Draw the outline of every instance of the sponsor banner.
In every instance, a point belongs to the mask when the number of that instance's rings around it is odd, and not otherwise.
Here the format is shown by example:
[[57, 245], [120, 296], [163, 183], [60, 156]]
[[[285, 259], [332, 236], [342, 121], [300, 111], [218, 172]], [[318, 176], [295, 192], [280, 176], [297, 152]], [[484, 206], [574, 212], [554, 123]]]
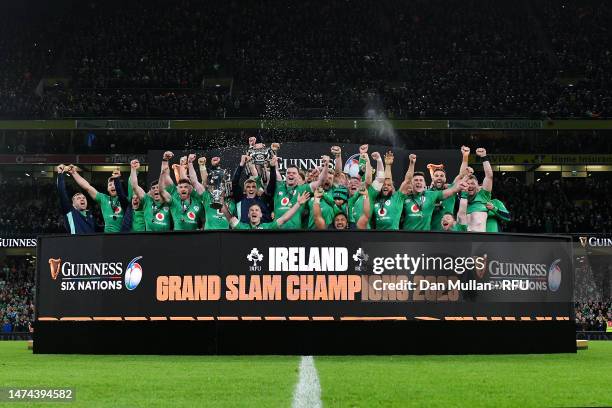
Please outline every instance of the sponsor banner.
[[77, 120], [76, 125], [77, 129], [107, 129], [111, 130], [124, 129], [170, 129], [170, 120]]
[[449, 128], [454, 129], [541, 129], [543, 126], [542, 121], [536, 120], [449, 120]]
[[6, 154], [4, 155], [0, 155], [0, 164], [44, 164], [67, 163], [76, 163], [78, 155], [54, 154], [47, 155], [41, 154], [17, 155], [10, 155]]
[[[461, 161], [461, 153], [457, 150], [413, 150], [409, 151], [381, 145], [369, 145], [369, 153], [379, 152], [384, 159], [384, 154], [389, 150], [394, 151], [393, 177], [397, 187], [403, 179], [408, 166], [408, 155], [412, 153], [417, 154], [416, 171], [424, 171], [429, 181], [429, 172], [426, 167], [428, 163], [437, 164], [444, 164], [448, 172], [448, 178], [450, 182], [458, 174]], [[334, 159], [329, 150], [334, 143], [282, 143], [278, 153], [280, 170], [283, 175], [287, 166], [296, 166], [305, 172], [321, 165], [321, 155], [327, 155]], [[209, 162], [211, 157], [218, 156], [222, 158], [221, 167], [233, 171], [239, 164], [241, 155], [247, 154], [248, 146], [244, 145], [195, 152], [200, 156], [206, 156]], [[340, 144], [342, 151], [343, 168], [344, 172], [353, 175], [358, 174], [359, 144]], [[164, 151], [160, 150], [149, 150], [147, 160], [150, 169], [159, 169]], [[194, 152], [190, 151], [175, 151], [171, 165], [179, 162], [180, 157]], [[148, 175], [149, 184], [159, 176], [159, 172], [149, 170]], [[376, 169], [376, 163], [372, 161], [373, 169]]]
[[139, 159], [142, 164], [146, 163], [147, 156], [143, 155], [122, 154], [100, 155], [57, 155], [53, 154], [49, 155], [35, 154], [30, 155], [0, 155], [0, 164], [57, 164], [61, 163], [84, 164], [124, 164], [128, 163], [135, 158]]
[[561, 237], [541, 237], [504, 234], [418, 233], [364, 231], [360, 232], [239, 232], [215, 232], [164, 234], [64, 236], [41, 237], [38, 255], [36, 311], [38, 319], [124, 320], [290, 319], [320, 320], [383, 319], [518, 320], [573, 319], [573, 272], [571, 240]]
[[[577, 165], [602, 164], [612, 164], [612, 154], [489, 154], [488, 156], [493, 164], [554, 164]], [[469, 162], [476, 162], [475, 158], [471, 157]]]
[[583, 236], [578, 236], [578, 241], [582, 248], [612, 248], [612, 236], [600, 235], [585, 235]]
[[34, 237], [0, 237], [0, 248], [31, 248], [37, 246], [37, 239]]
[[78, 163], [83, 164], [129, 164], [131, 160], [135, 159], [139, 160], [141, 164], [146, 164], [147, 157], [146, 155], [128, 154], [114, 154], [110, 155], [78, 155]]

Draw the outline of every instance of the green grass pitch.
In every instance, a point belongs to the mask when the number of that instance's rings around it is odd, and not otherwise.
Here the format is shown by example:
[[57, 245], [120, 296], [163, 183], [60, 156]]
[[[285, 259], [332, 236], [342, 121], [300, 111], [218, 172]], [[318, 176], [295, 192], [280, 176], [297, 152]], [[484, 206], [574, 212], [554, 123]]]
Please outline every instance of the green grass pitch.
[[[572, 354], [463, 356], [369, 356], [315, 357], [315, 363], [320, 381], [323, 406], [341, 407], [404, 406], [539, 406], [612, 406], [612, 342], [590, 342], [588, 350]], [[291, 356], [101, 356], [79, 355], [33, 355], [24, 342], [0, 342], [0, 387], [73, 387], [76, 391], [76, 401], [59, 406], [84, 407], [154, 407], [237, 406], [290, 407], [301, 357]], [[0, 403], [0, 407], [49, 406], [50, 403]]]

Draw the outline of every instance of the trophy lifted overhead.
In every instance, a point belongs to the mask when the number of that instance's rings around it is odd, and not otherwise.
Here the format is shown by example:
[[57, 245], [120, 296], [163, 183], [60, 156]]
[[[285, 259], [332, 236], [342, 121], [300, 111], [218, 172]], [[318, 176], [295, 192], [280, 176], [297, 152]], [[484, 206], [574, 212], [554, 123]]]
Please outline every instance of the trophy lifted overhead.
[[246, 154], [250, 157], [250, 165], [246, 166], [247, 175], [251, 176], [255, 176], [259, 175], [265, 184], [269, 179], [269, 164], [272, 157], [277, 155], [277, 153], [280, 148], [280, 143], [273, 143], [268, 147], [263, 142], [262, 137], [259, 133], [257, 136], [252, 136], [248, 138], [249, 146]]
[[211, 169], [208, 175], [208, 188], [212, 196], [211, 207], [215, 209], [221, 209], [223, 206], [223, 197], [227, 197], [231, 195], [232, 188], [231, 181], [231, 176], [229, 171], [220, 167], [220, 157], [215, 157], [211, 159]]

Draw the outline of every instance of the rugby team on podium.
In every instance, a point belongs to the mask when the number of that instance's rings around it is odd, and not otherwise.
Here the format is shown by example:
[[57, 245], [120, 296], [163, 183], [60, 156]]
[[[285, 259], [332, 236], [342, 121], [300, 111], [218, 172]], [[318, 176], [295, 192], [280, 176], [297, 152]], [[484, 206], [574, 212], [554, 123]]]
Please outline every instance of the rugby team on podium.
[[[331, 148], [332, 159], [328, 156], [322, 156], [322, 166], [305, 173], [296, 167], [288, 167], [283, 180], [278, 168], [277, 156], [273, 156], [265, 168], [255, 166], [250, 156], [244, 154], [233, 176], [231, 194], [215, 201], [210, 187], [206, 157], [197, 158], [194, 154], [181, 158], [180, 163], [172, 166], [173, 180], [169, 163], [174, 154], [168, 151], [163, 154], [160, 176], [146, 191], [138, 184], [139, 161], [133, 160], [126, 194], [117, 169], [108, 180], [107, 193], [101, 193], [79, 174], [77, 166], [59, 164], [57, 184], [66, 227], [71, 234], [93, 233], [102, 230], [108, 233], [120, 232], [220, 230], [277, 229], [335, 230], [352, 229], [427, 231], [465, 231], [496, 232], [500, 230], [499, 220], [509, 221], [511, 215], [500, 200], [492, 199], [493, 171], [484, 148], [476, 148], [476, 155], [484, 170], [484, 178], [480, 184], [468, 163], [470, 148], [461, 147], [462, 163], [456, 177], [449, 181], [443, 165], [428, 165], [430, 180], [428, 188], [425, 174], [414, 170], [417, 158], [413, 153], [409, 157], [409, 166], [397, 190], [392, 175], [393, 153], [388, 151], [383, 158], [377, 151], [368, 155], [368, 144], [360, 147], [360, 162], [362, 170], [358, 177], [343, 173], [341, 150], [337, 145]], [[69, 200], [65, 186], [65, 174], [70, 175], [87, 194], [100, 205], [104, 221], [104, 227], [97, 225], [83, 193], [77, 193]], [[215, 157], [210, 160], [210, 170], [218, 169], [222, 159]], [[250, 176], [241, 183], [245, 166]], [[258, 140], [250, 137], [249, 145], [254, 146]], [[272, 150], [279, 150], [279, 144], [272, 144]], [[371, 167], [370, 157], [376, 164], [376, 170]], [[199, 165], [199, 178], [193, 163]]]

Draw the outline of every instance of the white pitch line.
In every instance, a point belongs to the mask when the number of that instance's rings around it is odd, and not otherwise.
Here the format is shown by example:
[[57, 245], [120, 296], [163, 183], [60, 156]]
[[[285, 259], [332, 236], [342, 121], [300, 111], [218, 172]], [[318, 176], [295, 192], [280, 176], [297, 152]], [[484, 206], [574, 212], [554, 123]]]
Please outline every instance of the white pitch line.
[[299, 378], [294, 393], [292, 407], [295, 408], [318, 408], [322, 407], [320, 382], [314, 362], [314, 358], [311, 356], [302, 356], [299, 371]]

